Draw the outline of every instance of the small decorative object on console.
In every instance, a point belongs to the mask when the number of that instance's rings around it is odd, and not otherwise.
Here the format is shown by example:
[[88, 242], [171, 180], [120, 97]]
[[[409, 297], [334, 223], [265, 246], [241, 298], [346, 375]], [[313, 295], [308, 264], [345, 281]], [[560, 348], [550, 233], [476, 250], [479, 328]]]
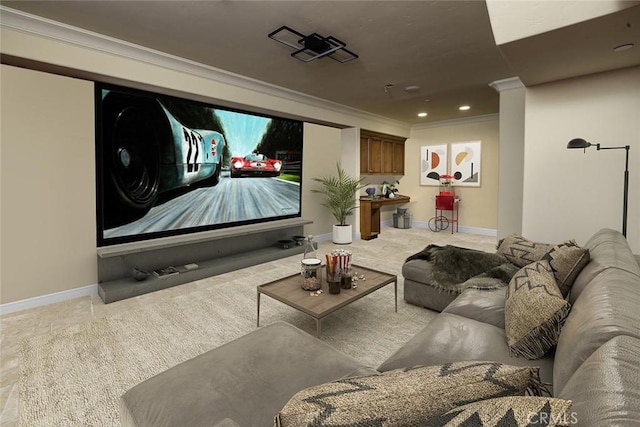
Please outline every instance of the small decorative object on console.
[[370, 188], [366, 188], [365, 193], [372, 199], [376, 198], [375, 197], [375, 195], [376, 189], [373, 187], [368, 187]]
[[395, 186], [400, 183], [397, 180], [393, 183], [389, 183], [386, 181], [383, 182], [382, 187], [382, 193], [384, 197], [389, 198], [395, 198], [399, 190]]
[[179, 272], [175, 267], [171, 266], [162, 269], [154, 270], [153, 273], [156, 277], [161, 278], [173, 275], [175, 275], [179, 274]]
[[293, 240], [284, 239], [282, 240], [278, 240], [278, 242], [279, 246], [283, 249], [288, 249], [295, 244]]
[[296, 236], [292, 236], [292, 240], [296, 242], [294, 243], [298, 246], [302, 246], [303, 242], [304, 242], [308, 239], [304, 236], [294, 235]]
[[136, 268], [138, 267], [133, 267], [132, 270], [132, 277], [137, 281], [142, 281], [146, 280], [149, 276], [149, 272]]

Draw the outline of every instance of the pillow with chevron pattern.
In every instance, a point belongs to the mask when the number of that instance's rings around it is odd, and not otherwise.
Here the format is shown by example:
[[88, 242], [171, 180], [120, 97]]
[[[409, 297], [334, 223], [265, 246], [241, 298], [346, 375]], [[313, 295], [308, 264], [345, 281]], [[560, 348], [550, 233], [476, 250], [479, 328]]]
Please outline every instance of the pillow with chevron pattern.
[[505, 256], [506, 259], [511, 263], [519, 267], [523, 267], [534, 262], [539, 260], [552, 249], [554, 245], [545, 243], [534, 242], [518, 234], [513, 234], [499, 241], [497, 252]]
[[567, 296], [574, 281], [577, 276], [584, 267], [590, 260], [590, 254], [588, 249], [578, 246], [575, 242], [571, 240], [555, 246], [548, 251], [541, 259], [549, 261], [550, 266], [556, 279], [559, 288], [563, 297]]
[[452, 363], [436, 366], [399, 369], [376, 375], [347, 378], [307, 388], [295, 394], [276, 416], [274, 422], [275, 427], [304, 426], [417, 426], [432, 417], [462, 405], [480, 400], [513, 395], [523, 395], [528, 391], [533, 394], [541, 394], [542, 390], [537, 367], [516, 367], [493, 362], [470, 361]]
[[505, 303], [505, 333], [510, 351], [512, 355], [523, 356], [529, 359], [537, 359], [543, 357], [546, 352], [556, 344], [565, 319], [569, 312], [570, 304], [563, 298], [548, 260], [541, 260], [528, 265], [520, 269], [513, 277], [508, 285]]
[[521, 396], [510, 396], [485, 400], [458, 407], [428, 420], [422, 427], [457, 427], [461, 426], [476, 427], [494, 427], [499, 426], [520, 427], [543, 426], [566, 426], [577, 425], [577, 420], [575, 414], [570, 412], [572, 402], [568, 400], [545, 397]]

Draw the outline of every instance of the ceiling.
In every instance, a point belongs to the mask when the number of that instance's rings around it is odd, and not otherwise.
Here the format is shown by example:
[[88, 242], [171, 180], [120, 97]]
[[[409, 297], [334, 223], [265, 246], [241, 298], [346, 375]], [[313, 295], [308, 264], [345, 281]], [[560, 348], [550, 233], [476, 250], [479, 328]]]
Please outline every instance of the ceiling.
[[[124, 1], [3, 1], [2, 5], [228, 71], [411, 125], [499, 112], [499, 95], [488, 83], [518, 75], [526, 86], [560, 79], [640, 64], [640, 6], [634, 6], [607, 16], [512, 42], [499, 47], [495, 44], [485, 1]], [[358, 54], [358, 59], [344, 63], [325, 58], [305, 63], [291, 57], [292, 49], [271, 39], [266, 35], [284, 24], [303, 34], [318, 33], [323, 36], [332, 36], [346, 42], [346, 48]], [[613, 53], [612, 48], [630, 41], [637, 45], [628, 52]], [[471, 105], [469, 111], [459, 111], [458, 106]], [[418, 112], [428, 112], [427, 118], [418, 118]]]

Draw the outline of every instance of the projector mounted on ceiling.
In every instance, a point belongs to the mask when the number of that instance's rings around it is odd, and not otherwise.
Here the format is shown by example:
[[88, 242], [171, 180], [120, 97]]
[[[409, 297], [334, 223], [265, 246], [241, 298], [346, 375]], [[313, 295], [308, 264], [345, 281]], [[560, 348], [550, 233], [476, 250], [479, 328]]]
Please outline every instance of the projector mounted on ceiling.
[[290, 55], [295, 58], [304, 62], [309, 62], [324, 57], [329, 57], [339, 62], [343, 63], [358, 58], [358, 55], [346, 49], [347, 44], [334, 37], [330, 36], [324, 37], [316, 33], [308, 35], [304, 35], [286, 26], [283, 26], [278, 29], [270, 33], [268, 37], [297, 50]]

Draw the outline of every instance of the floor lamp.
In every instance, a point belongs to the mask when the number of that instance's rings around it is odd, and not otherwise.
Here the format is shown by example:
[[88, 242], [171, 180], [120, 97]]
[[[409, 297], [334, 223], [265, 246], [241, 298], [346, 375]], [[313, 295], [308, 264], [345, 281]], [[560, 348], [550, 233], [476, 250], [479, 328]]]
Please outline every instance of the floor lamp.
[[629, 171], [628, 169], [630, 145], [614, 147], [601, 147], [600, 144], [592, 144], [581, 138], [574, 138], [567, 145], [567, 149], [584, 149], [585, 153], [587, 147], [596, 146], [596, 150], [605, 150], [626, 149], [626, 155], [624, 177], [623, 214], [622, 233], [626, 238], [627, 224], [628, 193], [629, 177]]

